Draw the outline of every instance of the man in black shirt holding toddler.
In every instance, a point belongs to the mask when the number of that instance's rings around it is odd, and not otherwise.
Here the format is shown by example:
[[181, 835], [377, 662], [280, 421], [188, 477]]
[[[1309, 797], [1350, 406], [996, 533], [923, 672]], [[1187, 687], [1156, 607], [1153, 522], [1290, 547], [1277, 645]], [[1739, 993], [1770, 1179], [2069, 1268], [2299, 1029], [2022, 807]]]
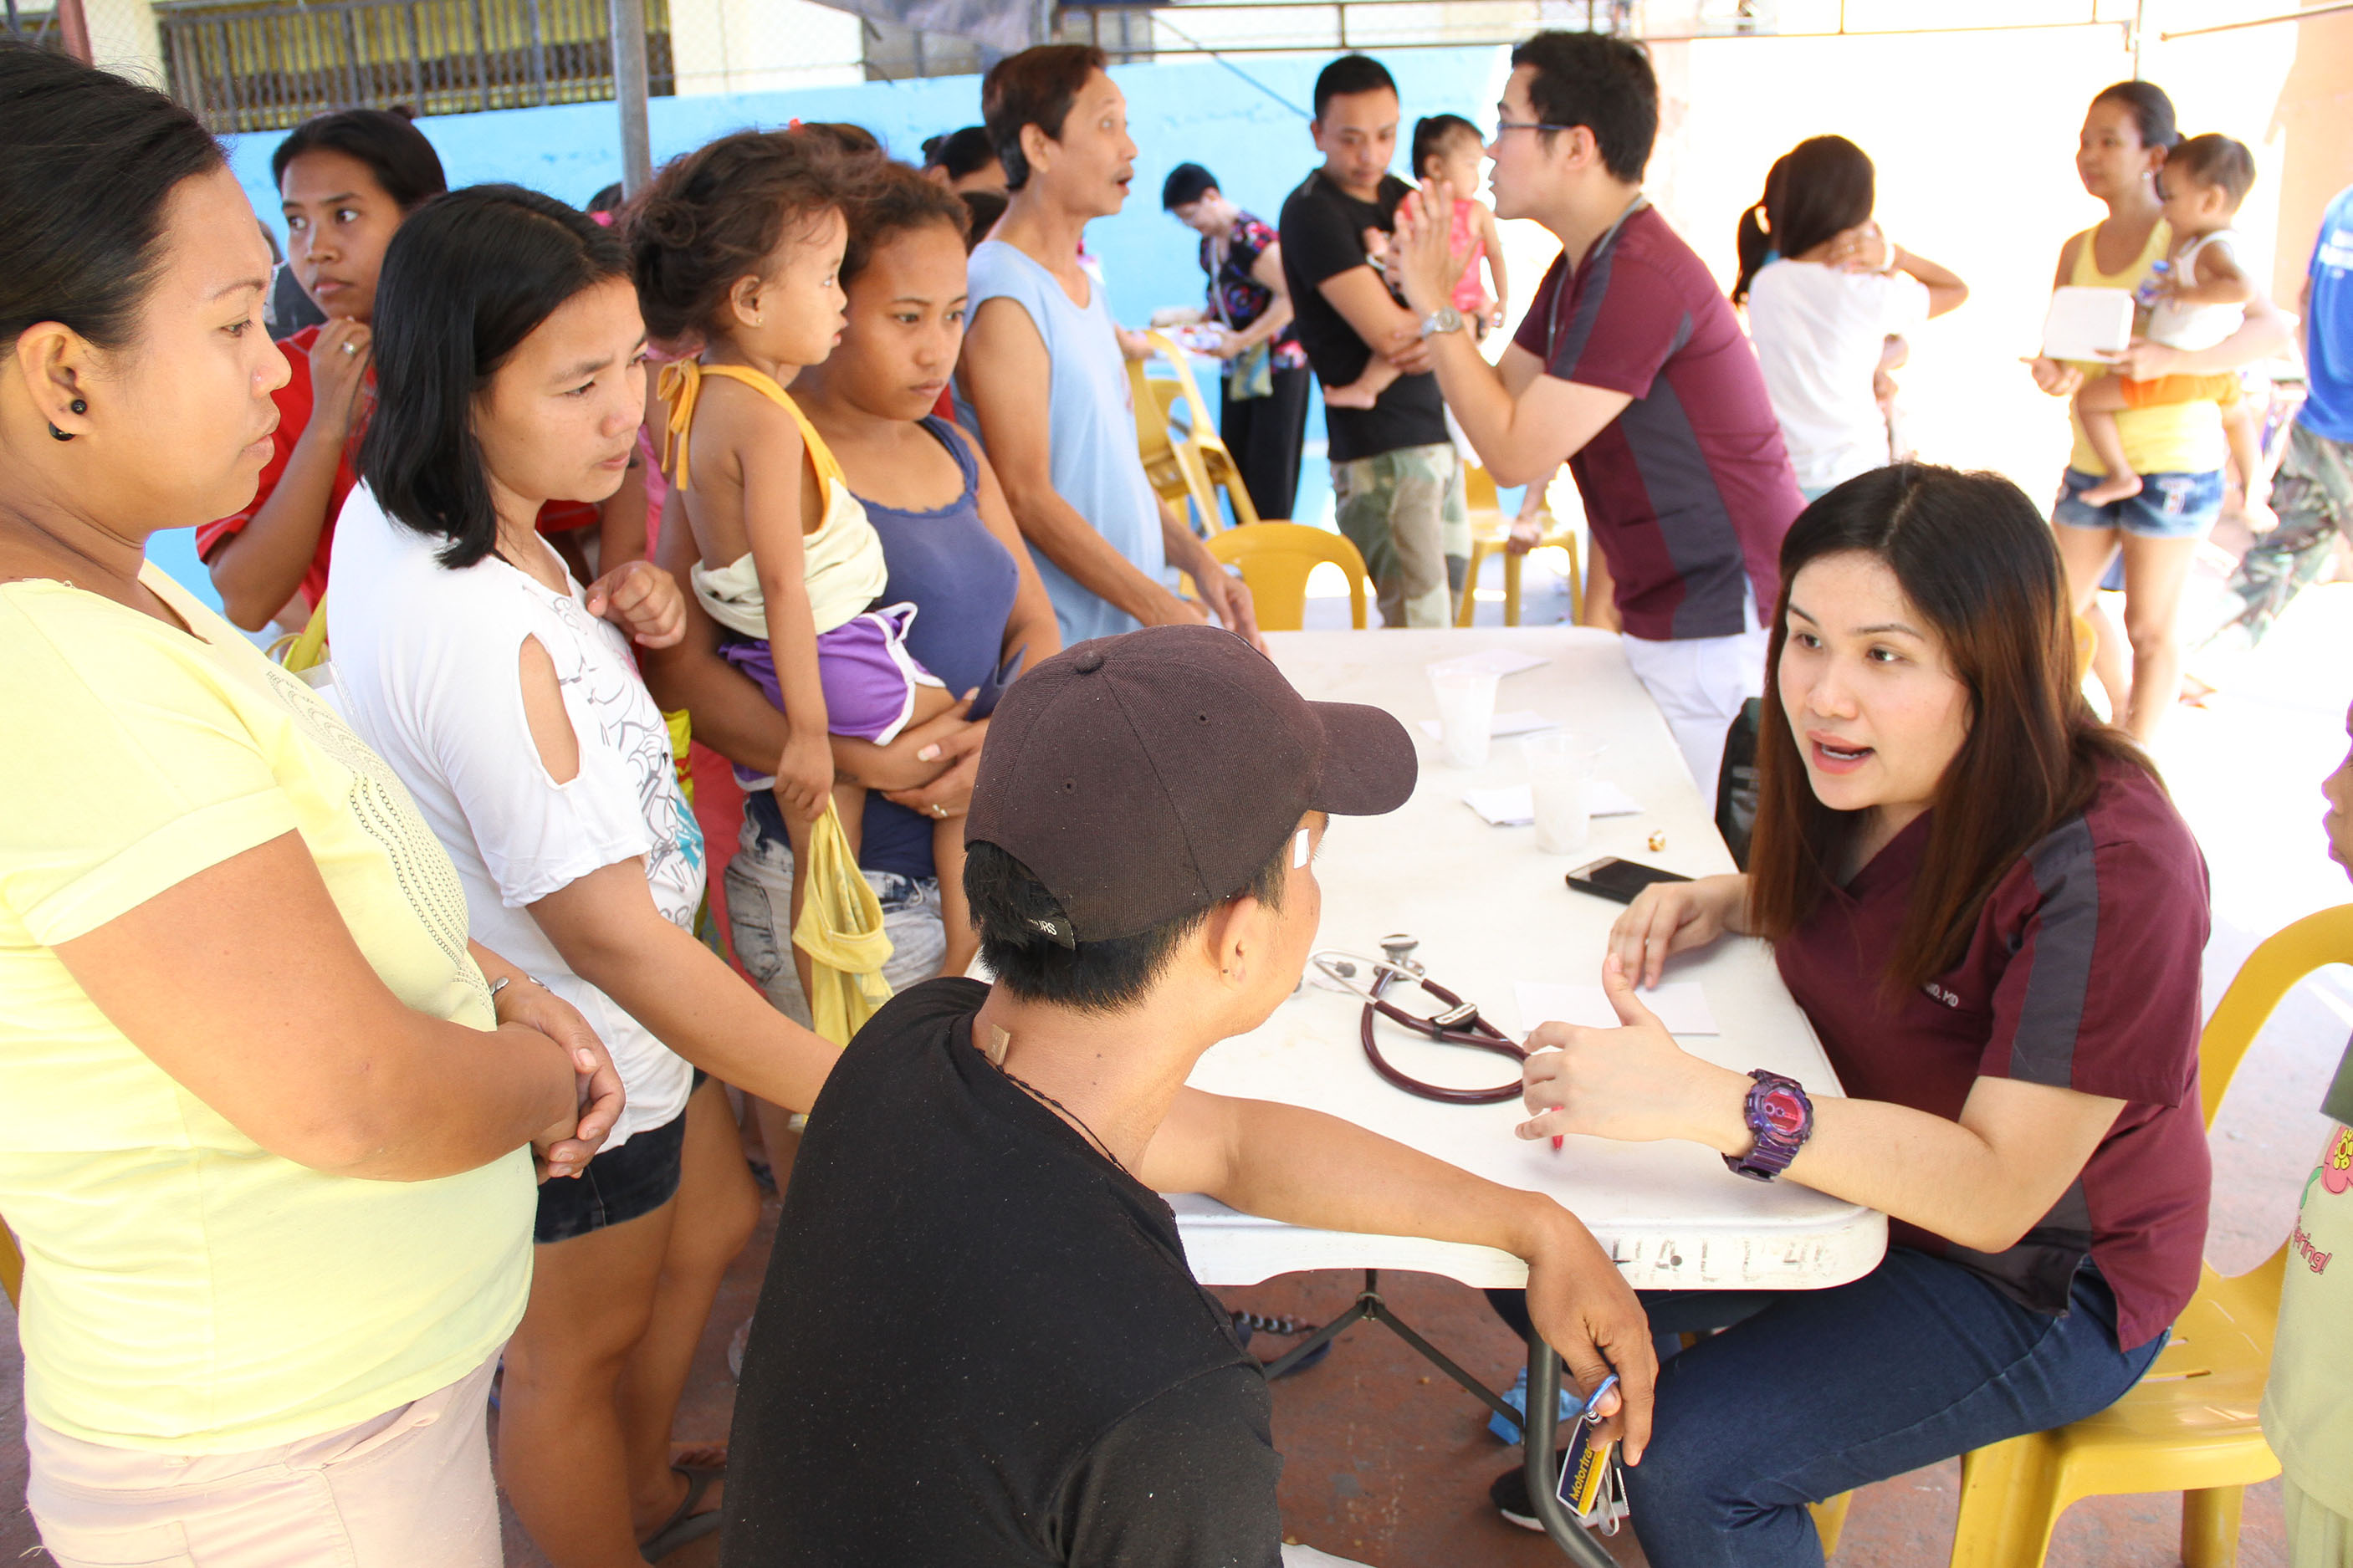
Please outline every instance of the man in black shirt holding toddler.
[[850, 1043], [810, 1115], [745, 1358], [733, 1436], [722, 1562], [730, 1568], [1031, 1568], [1050, 1564], [1273, 1568], [1283, 1558], [1268, 1387], [1220, 1304], [1191, 1277], [1164, 1193], [1204, 1192], [1236, 1208], [1305, 1226], [1486, 1244], [1527, 1259], [1531, 1313], [1583, 1387], [1597, 1384], [1605, 1357], [1626, 1374], [1630, 1447], [1647, 1434], [1650, 1353], [1642, 1310], [1581, 1222], [1548, 1198], [1501, 1187], [1330, 1116], [1187, 1089], [1185, 1079], [1208, 1047], [1258, 1026], [1294, 990], [1319, 926], [1314, 854], [1332, 815], [1386, 814], [1413, 792], [1416, 752], [1398, 721], [1376, 708], [1303, 701], [1268, 660], [1223, 629], [1165, 626], [1077, 645], [1015, 683], [995, 714], [969, 810], [966, 884], [993, 984], [937, 978], [894, 997]]

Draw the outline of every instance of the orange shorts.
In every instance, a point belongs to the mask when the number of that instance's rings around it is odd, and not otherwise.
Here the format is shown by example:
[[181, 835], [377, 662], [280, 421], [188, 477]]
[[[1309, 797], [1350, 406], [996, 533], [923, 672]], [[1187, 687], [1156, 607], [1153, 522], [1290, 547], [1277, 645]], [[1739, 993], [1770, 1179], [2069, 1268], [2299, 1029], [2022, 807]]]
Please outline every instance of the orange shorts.
[[2225, 373], [2210, 374], [2173, 374], [2143, 381], [2118, 377], [2118, 386], [2126, 408], [2133, 409], [2209, 401], [2227, 408], [2243, 395], [2237, 374]]

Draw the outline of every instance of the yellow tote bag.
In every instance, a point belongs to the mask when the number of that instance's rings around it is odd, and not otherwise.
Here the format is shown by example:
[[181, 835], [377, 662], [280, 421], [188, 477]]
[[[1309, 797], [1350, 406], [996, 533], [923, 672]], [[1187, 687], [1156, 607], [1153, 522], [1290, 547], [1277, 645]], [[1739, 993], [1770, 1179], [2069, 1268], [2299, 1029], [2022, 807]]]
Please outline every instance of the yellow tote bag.
[[811, 959], [814, 973], [809, 1003], [815, 1032], [842, 1046], [892, 994], [881, 971], [893, 950], [885, 933], [880, 900], [859, 869], [831, 800], [812, 827], [804, 906], [794, 931], [794, 943]]
[[270, 645], [268, 653], [291, 673], [304, 673], [323, 663], [327, 656], [327, 624], [324, 595], [301, 632], [284, 635]]

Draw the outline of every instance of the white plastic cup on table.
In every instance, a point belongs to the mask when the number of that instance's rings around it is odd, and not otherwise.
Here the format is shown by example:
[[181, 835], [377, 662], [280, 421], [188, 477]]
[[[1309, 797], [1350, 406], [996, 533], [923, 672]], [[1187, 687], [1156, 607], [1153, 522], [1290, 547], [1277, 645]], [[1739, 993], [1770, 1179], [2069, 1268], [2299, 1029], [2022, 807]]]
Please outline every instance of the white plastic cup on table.
[[1522, 748], [1529, 772], [1535, 830], [1538, 847], [1548, 854], [1571, 854], [1585, 847], [1590, 837], [1592, 784], [1601, 747], [1564, 731], [1546, 731], [1523, 738]]
[[1488, 759], [1499, 677], [1493, 668], [1470, 666], [1453, 660], [1431, 664], [1426, 668], [1436, 697], [1443, 759], [1452, 767], [1472, 769], [1483, 766]]

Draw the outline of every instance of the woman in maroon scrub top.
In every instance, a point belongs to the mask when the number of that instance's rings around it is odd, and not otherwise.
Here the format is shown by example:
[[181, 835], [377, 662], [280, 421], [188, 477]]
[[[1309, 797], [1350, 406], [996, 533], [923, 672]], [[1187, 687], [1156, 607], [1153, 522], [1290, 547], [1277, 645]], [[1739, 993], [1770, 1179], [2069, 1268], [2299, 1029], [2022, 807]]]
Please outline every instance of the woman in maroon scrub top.
[[[1532, 1040], [1525, 1138], [1565, 1132], [1705, 1142], [1741, 1177], [1791, 1180], [1892, 1216], [1887, 1258], [1864, 1279], [1823, 1291], [1793, 1292], [1663, 1364], [1651, 1444], [1627, 1477], [1634, 1526], [1653, 1566], [1820, 1564], [1822, 1550], [1803, 1504], [2106, 1407], [2141, 1376], [2198, 1282], [2211, 1178], [2197, 1086], [2200, 955], [2210, 924], [2204, 861], [2146, 759], [2089, 710], [2077, 682], [2063, 571], [2049, 531], [2025, 496], [2000, 477], [1907, 464], [1856, 477], [1811, 504], [1785, 538], [1760, 756], [1761, 798], [1750, 872], [1647, 889], [1615, 927], [1604, 976], [1625, 1026], [1609, 1031], [1546, 1025]], [[1670, 959], [1730, 932], [1770, 939], [1785, 982], [1813, 1024], [1848, 1095], [1810, 1100], [1788, 1080], [1723, 1069], [1683, 1052], [1639, 1000]]]

